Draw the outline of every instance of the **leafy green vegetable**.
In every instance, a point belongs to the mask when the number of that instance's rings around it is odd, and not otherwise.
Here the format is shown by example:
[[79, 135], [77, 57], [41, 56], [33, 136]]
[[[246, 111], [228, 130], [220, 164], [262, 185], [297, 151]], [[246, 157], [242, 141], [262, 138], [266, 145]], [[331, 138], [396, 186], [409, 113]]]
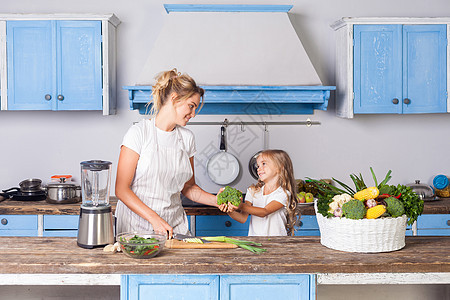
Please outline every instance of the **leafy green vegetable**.
[[267, 251], [266, 249], [262, 248], [257, 248], [263, 245], [262, 244], [251, 241], [249, 241], [234, 239], [223, 236], [214, 236], [212, 237], [201, 237], [204, 239], [209, 241], [222, 242], [234, 244], [242, 248], [258, 254]]
[[398, 198], [402, 203], [404, 207], [406, 216], [408, 217], [408, 225], [411, 225], [417, 220], [418, 216], [422, 214], [424, 206], [424, 202], [411, 188], [404, 185], [398, 184], [395, 188], [395, 196], [402, 195]]
[[242, 200], [242, 192], [236, 189], [229, 186], [226, 186], [224, 190], [217, 196], [217, 203], [218, 205], [225, 204], [229, 202], [235, 206], [239, 206], [241, 204]]
[[122, 250], [130, 254], [138, 256], [145, 256], [150, 255], [159, 250], [159, 240], [155, 238], [146, 238], [136, 235], [128, 240], [120, 236], [119, 240], [122, 244]]

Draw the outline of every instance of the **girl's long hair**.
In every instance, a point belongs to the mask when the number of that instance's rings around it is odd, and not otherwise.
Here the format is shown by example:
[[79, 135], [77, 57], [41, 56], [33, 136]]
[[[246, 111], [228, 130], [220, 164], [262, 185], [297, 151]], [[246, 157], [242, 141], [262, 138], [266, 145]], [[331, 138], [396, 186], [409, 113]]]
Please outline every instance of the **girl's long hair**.
[[156, 83], [152, 87], [152, 97], [151, 101], [147, 103], [147, 107], [152, 104], [151, 111], [152, 118], [158, 113], [162, 106], [166, 104], [171, 94], [176, 92], [177, 96], [176, 101], [180, 101], [185, 100], [191, 97], [195, 94], [199, 94], [201, 100], [201, 104], [196, 113], [200, 111], [204, 103], [204, 89], [198, 86], [193, 78], [186, 74], [179, 73], [176, 68], [171, 70], [162, 72], [155, 77]]
[[[270, 160], [274, 163], [279, 175], [279, 184], [288, 197], [288, 204], [286, 208], [287, 214], [287, 221], [286, 228], [289, 235], [294, 235], [294, 226], [300, 216], [300, 212], [296, 209], [297, 207], [296, 186], [293, 169], [293, 165], [291, 160], [289, 156], [285, 151], [281, 150], [264, 150], [258, 155]], [[258, 182], [251, 186], [255, 192], [260, 190], [265, 183], [258, 179]]]

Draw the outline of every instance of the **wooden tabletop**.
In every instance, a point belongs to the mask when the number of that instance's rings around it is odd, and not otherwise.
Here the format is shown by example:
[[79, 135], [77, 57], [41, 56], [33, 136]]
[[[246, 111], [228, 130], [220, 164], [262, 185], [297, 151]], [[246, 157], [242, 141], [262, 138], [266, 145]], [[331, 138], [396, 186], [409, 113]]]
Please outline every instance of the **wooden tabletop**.
[[[38, 214], [47, 215], [78, 215], [80, 211], [80, 207], [81, 203], [69, 204], [50, 204], [45, 201], [20, 201], [6, 200], [1, 202], [0, 203], [0, 215], [11, 215], [15, 214], [22, 215], [34, 215]], [[450, 214], [450, 199], [443, 199], [430, 202], [425, 202], [425, 205], [423, 214]], [[187, 215], [223, 215], [225, 214], [215, 207], [205, 206], [184, 206]], [[299, 207], [302, 215], [315, 215], [314, 209], [313, 205], [301, 205]], [[109, 200], [114, 212], [117, 202], [117, 198], [113, 197]]]
[[75, 238], [25, 237], [0, 237], [0, 269], [2, 274], [74, 274], [78, 273], [89, 274], [211, 274], [238, 273], [385, 273], [450, 272], [450, 237], [406, 237], [406, 247], [395, 252], [367, 254], [343, 252], [330, 249], [320, 245], [320, 237], [245, 237], [246, 240], [253, 240], [262, 243], [267, 252], [258, 255], [243, 249], [164, 249], [158, 256], [148, 259], [132, 259], [121, 253], [105, 253], [102, 248], [84, 249], [77, 246]]

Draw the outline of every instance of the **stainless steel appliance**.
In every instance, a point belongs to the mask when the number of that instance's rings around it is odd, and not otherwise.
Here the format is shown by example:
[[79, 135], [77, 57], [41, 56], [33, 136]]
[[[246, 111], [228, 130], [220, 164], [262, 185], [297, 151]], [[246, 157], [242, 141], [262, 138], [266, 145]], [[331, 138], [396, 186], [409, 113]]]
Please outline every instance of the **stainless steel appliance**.
[[109, 203], [110, 182], [111, 172], [111, 162], [98, 160], [85, 161], [80, 163], [81, 167], [82, 204], [81, 206], [77, 242], [78, 246], [85, 248], [92, 248], [114, 243], [114, 225], [111, 207]]

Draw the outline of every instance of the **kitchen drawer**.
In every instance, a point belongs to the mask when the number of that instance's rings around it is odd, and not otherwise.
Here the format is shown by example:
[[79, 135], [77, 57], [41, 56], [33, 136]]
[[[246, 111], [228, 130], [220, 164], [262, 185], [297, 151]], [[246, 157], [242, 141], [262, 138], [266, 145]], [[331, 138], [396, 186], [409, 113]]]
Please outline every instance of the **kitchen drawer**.
[[79, 215], [44, 215], [44, 231], [43, 235], [48, 237], [51, 236], [61, 236], [76, 237], [78, 230]]
[[222, 215], [220, 216], [196, 216], [196, 236], [220, 236], [222, 235], [227, 236], [248, 236], [248, 232], [250, 216], [244, 224], [237, 221], [228, 216]]
[[0, 236], [38, 236], [38, 219], [37, 215], [0, 215]]
[[300, 219], [300, 222], [298, 228], [296, 225], [295, 232], [295, 236], [320, 236], [320, 232], [316, 217], [317, 216], [311, 215], [302, 215]]
[[450, 236], [450, 214], [434, 214], [432, 215], [422, 215], [418, 217], [417, 224], [417, 231], [419, 236], [431, 236], [435, 235], [442, 236]]

